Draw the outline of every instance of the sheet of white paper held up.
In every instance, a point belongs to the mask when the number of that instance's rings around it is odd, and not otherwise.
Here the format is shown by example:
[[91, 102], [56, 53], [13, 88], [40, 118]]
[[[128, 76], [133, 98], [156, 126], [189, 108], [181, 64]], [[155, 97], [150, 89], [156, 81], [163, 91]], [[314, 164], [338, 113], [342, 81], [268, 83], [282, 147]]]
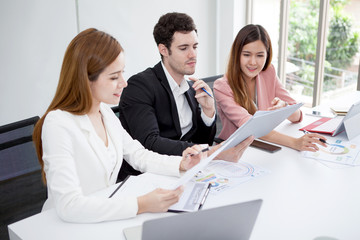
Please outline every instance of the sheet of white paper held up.
[[208, 163], [212, 160], [221, 152], [235, 146], [240, 143], [248, 137], [253, 136], [257, 138], [261, 137], [267, 134], [287, 118], [303, 105], [303, 103], [297, 103], [299, 104], [290, 105], [286, 107], [271, 111], [258, 111], [244, 124], [235, 131], [227, 140], [222, 143], [222, 146], [209, 156], [201, 161], [201, 162], [192, 168], [187, 171], [177, 182], [169, 186], [168, 189], [174, 189], [180, 186], [185, 184], [193, 178], [198, 172], [206, 167]]

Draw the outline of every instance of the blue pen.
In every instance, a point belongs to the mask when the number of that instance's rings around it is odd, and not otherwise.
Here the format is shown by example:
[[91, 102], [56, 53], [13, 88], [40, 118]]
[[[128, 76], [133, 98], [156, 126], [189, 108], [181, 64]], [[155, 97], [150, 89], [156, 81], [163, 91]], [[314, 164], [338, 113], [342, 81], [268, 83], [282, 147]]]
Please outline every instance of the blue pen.
[[205, 88], [201, 88], [204, 92], [208, 94], [212, 99], [213, 97]]

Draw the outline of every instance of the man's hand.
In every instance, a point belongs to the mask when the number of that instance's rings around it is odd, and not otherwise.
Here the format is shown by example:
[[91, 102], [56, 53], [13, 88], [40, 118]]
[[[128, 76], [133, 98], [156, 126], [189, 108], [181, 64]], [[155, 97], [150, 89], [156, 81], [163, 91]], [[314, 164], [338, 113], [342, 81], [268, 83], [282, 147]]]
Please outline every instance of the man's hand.
[[[231, 148], [224, 151], [223, 151], [217, 155], [214, 159], [219, 160], [223, 160], [231, 162], [238, 162], [241, 157], [249, 145], [253, 142], [254, 138], [255, 137], [251, 136], [246, 139], [234, 147]], [[212, 147], [210, 151], [208, 152], [208, 156], [212, 153], [216, 151], [220, 146], [221, 148], [221, 143], [217, 145]]]
[[[210, 118], [214, 117], [215, 111], [215, 102], [213, 96], [214, 96], [210, 87], [202, 80], [200, 80], [196, 78], [190, 77], [189, 79], [195, 83], [192, 86], [196, 92], [195, 98], [196, 98], [202, 109], [206, 115]], [[206, 91], [206, 92], [202, 89], [203, 87]], [[208, 95], [210, 94], [211, 96]]]
[[180, 170], [183, 171], [189, 170], [191, 168], [200, 162], [201, 160], [202, 159], [206, 157], [206, 153], [201, 152], [202, 148], [200, 145], [194, 145], [191, 147], [189, 147], [183, 151], [182, 156], [182, 160], [180, 164]]

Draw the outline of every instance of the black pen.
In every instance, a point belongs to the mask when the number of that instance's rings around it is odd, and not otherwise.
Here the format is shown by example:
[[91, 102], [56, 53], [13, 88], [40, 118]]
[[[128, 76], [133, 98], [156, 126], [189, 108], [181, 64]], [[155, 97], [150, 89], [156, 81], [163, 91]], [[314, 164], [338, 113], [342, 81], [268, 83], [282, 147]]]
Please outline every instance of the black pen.
[[131, 175], [128, 175], [120, 184], [115, 190], [109, 197], [110, 198], [118, 191], [129, 178]]
[[189, 154], [189, 156], [194, 156], [199, 154], [203, 152], [205, 152], [211, 149], [208, 147], [203, 149], [197, 153], [193, 154]]
[[[319, 138], [319, 141], [323, 142], [321, 143], [330, 144], [326, 142], [326, 140]], [[305, 133], [303, 134], [308, 134], [311, 133], [306, 130], [301, 130]]]
[[199, 211], [201, 209], [204, 204], [207, 197], [210, 191], [211, 185], [211, 183], [209, 183], [203, 198], [199, 206]]

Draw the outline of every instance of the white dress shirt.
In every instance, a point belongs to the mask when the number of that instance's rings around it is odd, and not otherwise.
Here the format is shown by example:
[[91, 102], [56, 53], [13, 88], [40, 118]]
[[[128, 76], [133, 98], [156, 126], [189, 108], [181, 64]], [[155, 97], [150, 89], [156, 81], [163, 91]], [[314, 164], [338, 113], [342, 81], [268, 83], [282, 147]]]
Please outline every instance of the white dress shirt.
[[[172, 92], [174, 97], [177, 108], [182, 135], [183, 136], [191, 129], [193, 124], [192, 121], [192, 112], [188, 102], [184, 93], [189, 90], [190, 87], [185, 78], [184, 78], [179, 86], [167, 70], [162, 61], [161, 63], [164, 71]], [[211, 118], [210, 118], [204, 113], [202, 109], [201, 110], [201, 117], [206, 126], [211, 126], [215, 119], [215, 115]]]

